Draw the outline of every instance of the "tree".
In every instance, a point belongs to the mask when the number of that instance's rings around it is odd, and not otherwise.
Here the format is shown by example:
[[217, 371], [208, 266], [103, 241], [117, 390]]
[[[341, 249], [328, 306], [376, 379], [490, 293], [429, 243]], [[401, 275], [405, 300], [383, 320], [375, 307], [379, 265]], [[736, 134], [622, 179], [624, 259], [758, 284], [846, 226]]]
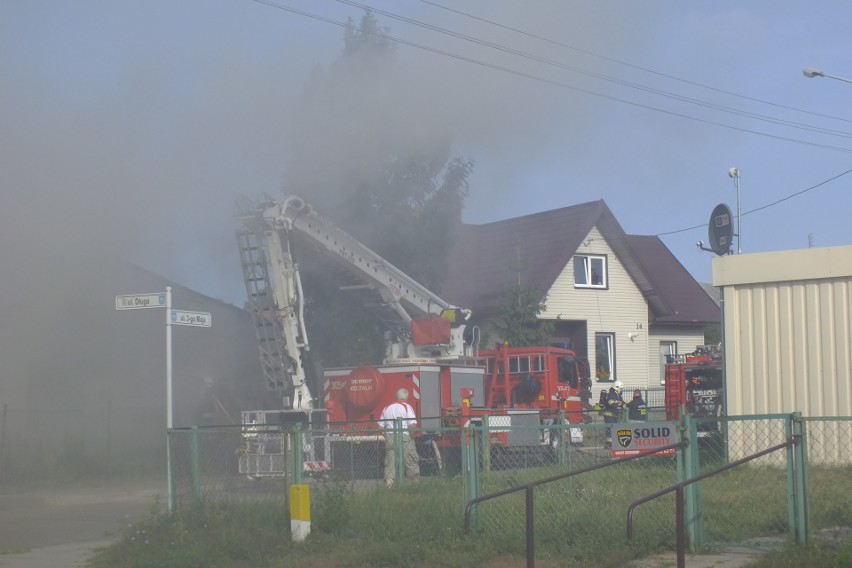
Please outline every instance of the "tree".
[[503, 333], [504, 339], [512, 346], [525, 346], [548, 345], [554, 332], [554, 326], [552, 322], [539, 319], [538, 315], [546, 308], [545, 300], [535, 289], [518, 282], [508, 293], [498, 312], [497, 325]]
[[[447, 254], [469, 190], [468, 179], [473, 167], [472, 161], [451, 154], [450, 133], [440, 122], [424, 116], [434, 104], [417, 73], [403, 65], [392, 41], [371, 12], [367, 11], [357, 25], [351, 21], [344, 33], [342, 53], [328, 67], [314, 69], [293, 112], [288, 131], [289, 145], [283, 191], [304, 196], [318, 211], [428, 288], [438, 292], [446, 270]], [[307, 314], [312, 345], [324, 361], [338, 361], [340, 352], [354, 356], [351, 361], [372, 362], [384, 341], [380, 330], [332, 287], [322, 285], [323, 274], [307, 275], [305, 288], [313, 307]]]

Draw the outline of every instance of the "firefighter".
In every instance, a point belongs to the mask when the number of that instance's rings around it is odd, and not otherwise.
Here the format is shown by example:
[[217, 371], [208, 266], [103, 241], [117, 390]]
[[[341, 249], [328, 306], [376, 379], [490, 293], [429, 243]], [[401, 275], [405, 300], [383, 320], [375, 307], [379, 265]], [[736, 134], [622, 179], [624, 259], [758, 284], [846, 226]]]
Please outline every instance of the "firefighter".
[[634, 390], [632, 401], [627, 403], [629, 420], [634, 421], [647, 421], [647, 406], [642, 397], [640, 389]]
[[413, 409], [407, 402], [409, 394], [408, 389], [400, 388], [396, 394], [396, 402], [390, 404], [383, 411], [380, 418], [380, 424], [384, 430], [385, 446], [384, 477], [388, 488], [393, 486], [396, 474], [395, 428], [398, 420], [404, 430], [402, 435], [405, 476], [414, 479], [420, 476], [419, 459], [415, 442], [409, 430], [416, 424], [416, 416]]
[[[618, 422], [620, 420], [624, 406], [624, 402], [622, 398], [623, 384], [619, 379], [610, 388], [606, 400], [605, 407], [603, 413], [605, 423], [610, 424]], [[612, 442], [612, 427], [608, 426], [606, 430], [606, 446], [611, 448]]]

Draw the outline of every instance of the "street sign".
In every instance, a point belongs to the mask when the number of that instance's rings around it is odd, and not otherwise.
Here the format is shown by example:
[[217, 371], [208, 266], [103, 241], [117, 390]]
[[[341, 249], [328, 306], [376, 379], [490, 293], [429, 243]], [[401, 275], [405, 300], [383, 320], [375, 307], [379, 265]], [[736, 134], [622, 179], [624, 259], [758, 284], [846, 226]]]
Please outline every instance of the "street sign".
[[207, 312], [198, 312], [178, 310], [172, 310], [170, 319], [172, 324], [179, 325], [202, 327], [211, 327], [212, 323], [212, 315]]
[[149, 294], [117, 295], [115, 299], [117, 310], [155, 308], [166, 307], [166, 297], [165, 293], [151, 293]]

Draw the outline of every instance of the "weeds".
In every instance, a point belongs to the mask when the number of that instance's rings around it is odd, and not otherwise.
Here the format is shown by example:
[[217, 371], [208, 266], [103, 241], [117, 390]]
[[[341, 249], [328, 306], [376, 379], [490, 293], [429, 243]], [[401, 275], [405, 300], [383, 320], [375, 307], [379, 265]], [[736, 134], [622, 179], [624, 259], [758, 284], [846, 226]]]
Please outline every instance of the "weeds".
[[[403, 484], [389, 491], [378, 485], [357, 488], [349, 481], [328, 481], [312, 489], [312, 533], [305, 543], [292, 543], [288, 511], [282, 492], [248, 494], [244, 501], [207, 501], [195, 508], [188, 506], [169, 516], [158, 501], [144, 522], [128, 525], [115, 544], [99, 552], [92, 561], [91, 568], [283, 568], [309, 565], [336, 568], [384, 567], [407, 568], [521, 565], [525, 554], [525, 509], [523, 492], [480, 504], [474, 517], [474, 529], [471, 535], [463, 535], [465, 492], [459, 478], [428, 477], [415, 484]], [[625, 469], [613, 468], [540, 487], [535, 492], [536, 513], [535, 524], [536, 557], [542, 566], [580, 568], [599, 558], [600, 547], [607, 547], [607, 562], [615, 566], [674, 546], [674, 500], [672, 494], [636, 509], [633, 541], [626, 541], [623, 522], [627, 503], [674, 482], [671, 466], [662, 462], [642, 468]], [[787, 533], [786, 482], [783, 468], [750, 467], [702, 485], [701, 492], [707, 536], [712, 543], [738, 542], [754, 536]], [[848, 486], [848, 468], [814, 468], [810, 470], [810, 509], [814, 528], [852, 523], [852, 493], [837, 488]], [[852, 565], [851, 545], [829, 546], [794, 547], [757, 568], [811, 566], [831, 568]], [[482, 480], [488, 492], [546, 477], [546, 471], [490, 471]]]

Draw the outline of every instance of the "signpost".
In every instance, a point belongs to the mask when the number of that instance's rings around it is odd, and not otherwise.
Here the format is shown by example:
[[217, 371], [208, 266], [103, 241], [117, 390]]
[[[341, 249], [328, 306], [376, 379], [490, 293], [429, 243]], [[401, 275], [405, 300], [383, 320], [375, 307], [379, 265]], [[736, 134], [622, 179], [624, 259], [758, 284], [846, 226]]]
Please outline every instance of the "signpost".
[[167, 416], [167, 463], [168, 507], [170, 513], [173, 509], [173, 493], [171, 473], [171, 461], [170, 438], [169, 434], [173, 427], [172, 364], [172, 325], [177, 325], [197, 327], [212, 327], [212, 315], [207, 312], [198, 312], [172, 309], [171, 287], [166, 287], [165, 293], [156, 293], [121, 295], [116, 296], [115, 300], [116, 310], [159, 308], [166, 308], [166, 394]]

